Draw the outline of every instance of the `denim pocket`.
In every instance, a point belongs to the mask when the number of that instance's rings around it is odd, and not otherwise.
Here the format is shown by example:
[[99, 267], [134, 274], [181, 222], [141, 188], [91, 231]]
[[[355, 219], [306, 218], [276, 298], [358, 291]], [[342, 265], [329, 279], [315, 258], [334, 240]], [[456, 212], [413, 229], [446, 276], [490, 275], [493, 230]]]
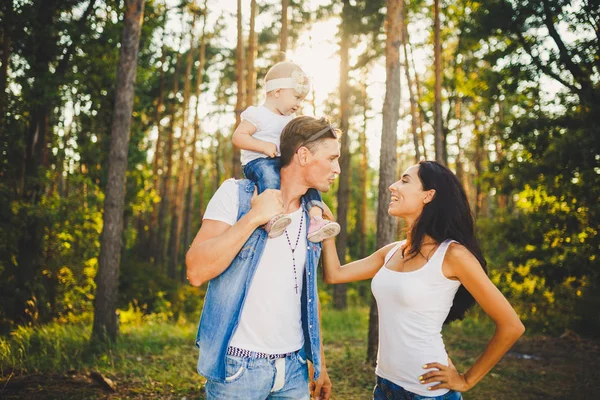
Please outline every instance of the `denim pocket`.
[[462, 396], [460, 392], [458, 392], [451, 390], [444, 395], [443, 399], [446, 400], [462, 400]]
[[226, 382], [233, 382], [239, 379], [243, 374], [246, 369], [245, 362], [245, 358], [230, 356], [226, 356], [225, 363], [226, 361]]
[[306, 358], [305, 358], [304, 354], [301, 354], [300, 350], [297, 354], [298, 361], [302, 364], [305, 365], [307, 364]]

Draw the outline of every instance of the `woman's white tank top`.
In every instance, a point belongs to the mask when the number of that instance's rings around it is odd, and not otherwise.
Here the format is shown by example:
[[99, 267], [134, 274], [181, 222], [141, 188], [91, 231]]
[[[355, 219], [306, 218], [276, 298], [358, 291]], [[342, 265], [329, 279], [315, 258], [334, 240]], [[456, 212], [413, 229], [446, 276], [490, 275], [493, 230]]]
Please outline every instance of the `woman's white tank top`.
[[420, 384], [417, 377], [429, 371], [422, 368], [423, 364], [435, 362], [448, 366], [448, 358], [441, 334], [442, 326], [452, 305], [454, 297], [460, 285], [459, 281], [446, 278], [442, 271], [442, 265], [445, 254], [452, 240], [447, 240], [440, 244], [428, 262], [420, 269], [407, 272], [390, 271], [386, 266], [390, 258], [405, 242], [400, 242], [385, 256], [385, 263], [372, 280], [371, 287], [377, 303], [379, 319], [379, 348], [376, 375], [389, 380], [411, 392], [426, 396], [439, 396], [447, 393], [448, 389], [430, 390], [426, 389], [436, 383]]

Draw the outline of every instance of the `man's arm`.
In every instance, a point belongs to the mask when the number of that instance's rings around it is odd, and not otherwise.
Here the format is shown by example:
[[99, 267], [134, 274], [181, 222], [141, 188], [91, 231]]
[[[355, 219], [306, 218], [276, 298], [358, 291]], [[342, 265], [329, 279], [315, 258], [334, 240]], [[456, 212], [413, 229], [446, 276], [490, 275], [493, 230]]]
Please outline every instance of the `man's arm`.
[[251, 210], [232, 226], [224, 222], [207, 219], [203, 221], [201, 228], [194, 239], [186, 255], [187, 277], [192, 285], [198, 286], [218, 276], [226, 270], [254, 230], [268, 221], [275, 215], [284, 212], [281, 194], [278, 190], [268, 189], [260, 195], [253, 198]]

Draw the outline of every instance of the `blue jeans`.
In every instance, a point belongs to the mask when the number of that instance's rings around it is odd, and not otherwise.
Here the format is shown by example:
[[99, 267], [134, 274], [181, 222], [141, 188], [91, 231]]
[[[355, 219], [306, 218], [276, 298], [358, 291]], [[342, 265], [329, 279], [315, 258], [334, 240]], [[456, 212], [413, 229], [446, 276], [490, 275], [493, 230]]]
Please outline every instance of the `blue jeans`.
[[443, 395], [434, 397], [423, 396], [410, 392], [388, 380], [377, 376], [377, 383], [374, 389], [373, 396], [373, 400], [426, 400], [424, 399], [433, 400], [462, 400], [462, 394], [452, 390]]
[[[280, 189], [280, 174], [281, 164], [280, 157], [271, 158], [265, 157], [252, 160], [243, 167], [243, 171], [245, 176], [257, 185], [258, 195], [267, 189]], [[322, 203], [322, 198], [319, 192], [315, 189], [310, 188], [306, 193], [307, 203], [307, 208], [309, 209], [315, 206], [323, 209]]]
[[308, 379], [308, 370], [307, 363], [302, 350], [286, 357], [275, 360], [271, 360], [264, 358], [253, 358], [226, 356], [226, 382], [222, 383], [210, 380], [206, 382], [206, 390], [207, 400], [257, 400], [274, 399], [309, 400]]

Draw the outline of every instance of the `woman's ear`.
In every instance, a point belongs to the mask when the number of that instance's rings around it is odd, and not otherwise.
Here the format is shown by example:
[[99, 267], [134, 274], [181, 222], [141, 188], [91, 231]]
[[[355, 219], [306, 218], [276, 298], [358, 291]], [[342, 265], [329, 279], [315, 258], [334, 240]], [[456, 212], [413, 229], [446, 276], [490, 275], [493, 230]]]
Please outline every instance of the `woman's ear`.
[[435, 189], [432, 189], [425, 192], [425, 196], [423, 200], [423, 203], [426, 204], [430, 203], [435, 197], [436, 192]]

